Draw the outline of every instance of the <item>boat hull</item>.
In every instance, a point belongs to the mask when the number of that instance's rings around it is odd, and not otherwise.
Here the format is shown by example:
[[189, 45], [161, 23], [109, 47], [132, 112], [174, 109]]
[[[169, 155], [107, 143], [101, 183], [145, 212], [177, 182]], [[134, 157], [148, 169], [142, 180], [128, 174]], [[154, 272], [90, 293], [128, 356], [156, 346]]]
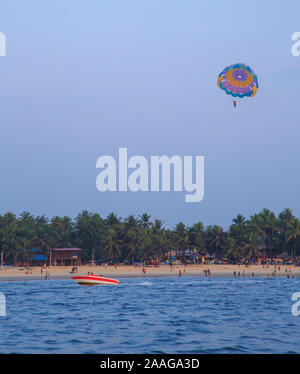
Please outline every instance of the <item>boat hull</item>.
[[117, 280], [109, 278], [102, 277], [100, 276], [89, 275], [87, 276], [80, 276], [72, 277], [73, 280], [80, 285], [85, 286], [104, 285], [118, 285], [120, 282]]

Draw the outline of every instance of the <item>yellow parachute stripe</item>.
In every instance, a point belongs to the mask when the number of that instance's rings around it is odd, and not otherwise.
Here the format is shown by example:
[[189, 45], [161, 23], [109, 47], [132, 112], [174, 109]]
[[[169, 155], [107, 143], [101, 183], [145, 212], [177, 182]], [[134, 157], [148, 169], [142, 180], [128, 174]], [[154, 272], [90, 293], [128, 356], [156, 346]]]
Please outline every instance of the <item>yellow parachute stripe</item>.
[[252, 97], [256, 95], [257, 90], [257, 86], [255, 85], [254, 84], [252, 91], [253, 89], [253, 92], [251, 96]]
[[220, 76], [219, 76], [217, 84], [220, 89], [220, 84], [223, 79], [222, 75]]
[[[240, 81], [235, 80], [232, 75], [234, 70], [228, 70], [228, 72], [226, 74], [226, 80], [234, 86], [243, 88], [244, 87], [248, 87], [253, 81], [254, 76], [248, 73], [250, 72], [247, 72], [247, 74], [248, 78], [244, 81], [238, 82]], [[237, 70], [236, 68], [235, 70]]]

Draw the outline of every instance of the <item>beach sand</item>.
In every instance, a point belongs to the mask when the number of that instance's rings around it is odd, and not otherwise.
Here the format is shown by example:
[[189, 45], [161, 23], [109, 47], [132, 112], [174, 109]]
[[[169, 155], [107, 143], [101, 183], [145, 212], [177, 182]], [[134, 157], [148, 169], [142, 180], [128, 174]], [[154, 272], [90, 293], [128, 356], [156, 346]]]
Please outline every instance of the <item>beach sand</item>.
[[210, 277], [233, 277], [235, 271], [237, 276], [240, 271], [240, 277], [253, 277], [252, 273], [256, 277], [272, 277], [285, 276], [296, 277], [300, 276], [300, 267], [281, 265], [279, 271], [278, 266], [274, 276], [275, 267], [272, 265], [265, 266], [259, 265], [251, 265], [246, 267], [245, 265], [213, 265], [173, 265], [172, 268], [168, 265], [162, 265], [158, 267], [152, 266], [145, 267], [145, 272], [144, 274], [141, 267], [136, 267], [133, 265], [120, 265], [115, 268], [114, 266], [78, 266], [78, 273], [71, 274], [72, 266], [66, 266], [61, 267], [55, 266], [44, 268], [41, 275], [41, 267], [0, 267], [0, 281], [15, 280], [38, 280], [45, 279], [47, 273], [49, 279], [71, 279], [72, 276], [85, 275], [89, 272], [99, 275], [114, 278], [126, 278], [139, 277], [143, 278], [158, 277], [178, 277], [181, 270], [181, 277], [206, 277], [205, 271], [210, 270]]

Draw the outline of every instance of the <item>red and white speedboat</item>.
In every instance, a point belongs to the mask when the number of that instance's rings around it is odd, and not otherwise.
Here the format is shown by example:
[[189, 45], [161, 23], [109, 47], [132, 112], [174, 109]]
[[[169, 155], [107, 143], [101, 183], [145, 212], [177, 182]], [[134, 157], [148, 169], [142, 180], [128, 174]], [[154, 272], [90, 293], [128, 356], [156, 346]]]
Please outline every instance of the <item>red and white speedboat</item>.
[[118, 285], [120, 282], [117, 280], [109, 278], [105, 278], [105, 277], [92, 274], [88, 274], [90, 275], [82, 276], [76, 276], [71, 278], [76, 282], [81, 285], [87, 286], [100, 285]]

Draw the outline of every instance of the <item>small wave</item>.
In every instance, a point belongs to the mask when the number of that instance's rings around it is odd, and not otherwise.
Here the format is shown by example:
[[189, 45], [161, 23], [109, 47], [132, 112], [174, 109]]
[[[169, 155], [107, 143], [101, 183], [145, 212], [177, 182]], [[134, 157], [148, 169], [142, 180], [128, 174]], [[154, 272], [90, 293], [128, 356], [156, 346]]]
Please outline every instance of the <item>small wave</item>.
[[139, 285], [146, 286], [151, 286], [154, 284], [148, 281], [143, 281], [145, 282], [139, 283]]
[[81, 343], [79, 344], [83, 343], [83, 341], [79, 339], [74, 338], [70, 340], [69, 339], [69, 343], [75, 344], [73, 343], [77, 344], [75, 343]]
[[47, 344], [57, 344], [57, 341], [52, 339], [47, 339], [42, 343]]

